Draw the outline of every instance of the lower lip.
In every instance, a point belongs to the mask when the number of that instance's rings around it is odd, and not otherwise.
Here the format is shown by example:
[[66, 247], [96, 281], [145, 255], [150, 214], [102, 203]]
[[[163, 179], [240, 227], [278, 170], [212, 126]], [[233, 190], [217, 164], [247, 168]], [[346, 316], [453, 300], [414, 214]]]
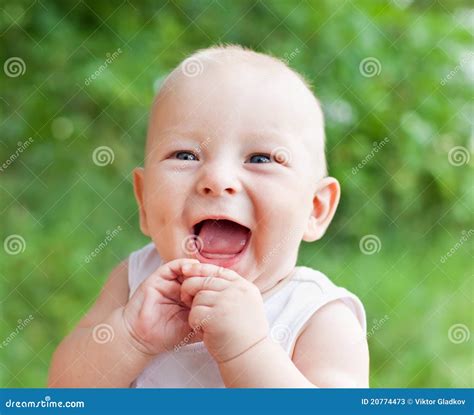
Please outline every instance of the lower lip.
[[239, 253], [229, 257], [223, 258], [211, 258], [204, 256], [198, 250], [195, 254], [195, 257], [202, 263], [207, 263], [229, 268], [239, 262], [247, 250], [251, 239], [251, 235], [250, 235], [245, 246]]

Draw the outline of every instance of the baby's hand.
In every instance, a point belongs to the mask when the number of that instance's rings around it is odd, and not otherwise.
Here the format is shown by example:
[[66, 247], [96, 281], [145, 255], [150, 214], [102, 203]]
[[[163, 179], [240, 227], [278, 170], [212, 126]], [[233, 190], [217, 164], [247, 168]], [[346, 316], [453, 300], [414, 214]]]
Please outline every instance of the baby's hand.
[[192, 308], [189, 317], [189, 325], [196, 330], [200, 328], [203, 332], [203, 340], [209, 352], [218, 363], [229, 360], [242, 353], [267, 336], [269, 330], [261, 295], [257, 287], [232, 270], [210, 264], [195, 263], [183, 266], [182, 271], [185, 279], [181, 287], [181, 300]]
[[[188, 324], [189, 308], [180, 301], [181, 284], [183, 280], [182, 265], [198, 263], [197, 260], [184, 258], [171, 261], [161, 266], [139, 286], [124, 308], [123, 317], [126, 328], [138, 348], [145, 353], [155, 355], [171, 349], [182, 341], [192, 330]], [[194, 341], [199, 340], [199, 336], [193, 336]]]

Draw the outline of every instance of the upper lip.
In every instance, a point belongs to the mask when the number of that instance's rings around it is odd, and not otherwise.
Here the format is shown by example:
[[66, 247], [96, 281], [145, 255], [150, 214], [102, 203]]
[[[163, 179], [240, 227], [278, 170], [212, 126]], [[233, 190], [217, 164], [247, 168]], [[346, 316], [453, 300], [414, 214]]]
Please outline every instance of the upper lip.
[[191, 228], [193, 233], [195, 233], [196, 227], [198, 224], [205, 220], [226, 220], [234, 222], [250, 230], [250, 226], [249, 226], [243, 221], [239, 219], [237, 219], [231, 216], [218, 214], [212, 215], [214, 214], [209, 214], [211, 215], [206, 215], [200, 216], [196, 218], [192, 221], [192, 225]]

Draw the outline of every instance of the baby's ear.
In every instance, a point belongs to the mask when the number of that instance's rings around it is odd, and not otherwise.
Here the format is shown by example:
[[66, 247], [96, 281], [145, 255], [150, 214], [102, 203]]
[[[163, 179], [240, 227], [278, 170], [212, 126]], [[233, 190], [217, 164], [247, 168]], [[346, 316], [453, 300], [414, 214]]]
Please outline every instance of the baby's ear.
[[313, 200], [313, 206], [303, 238], [304, 241], [311, 242], [318, 240], [323, 236], [333, 218], [339, 202], [340, 196], [340, 186], [338, 181], [332, 177], [324, 177], [318, 184]]
[[149, 236], [148, 229], [147, 221], [146, 212], [144, 205], [144, 168], [135, 168], [133, 171], [133, 181], [135, 197], [137, 201], [139, 212], [140, 228], [143, 234]]

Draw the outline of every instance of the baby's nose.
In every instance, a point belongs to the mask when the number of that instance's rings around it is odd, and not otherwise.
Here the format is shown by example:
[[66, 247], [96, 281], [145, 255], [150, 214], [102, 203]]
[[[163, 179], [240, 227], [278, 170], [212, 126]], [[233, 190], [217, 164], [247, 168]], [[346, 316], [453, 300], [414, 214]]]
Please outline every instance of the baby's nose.
[[198, 180], [197, 185], [198, 194], [209, 196], [221, 196], [225, 194], [232, 195], [238, 193], [241, 189], [241, 184], [234, 171], [226, 166], [222, 166], [218, 167], [208, 166], [204, 170]]

